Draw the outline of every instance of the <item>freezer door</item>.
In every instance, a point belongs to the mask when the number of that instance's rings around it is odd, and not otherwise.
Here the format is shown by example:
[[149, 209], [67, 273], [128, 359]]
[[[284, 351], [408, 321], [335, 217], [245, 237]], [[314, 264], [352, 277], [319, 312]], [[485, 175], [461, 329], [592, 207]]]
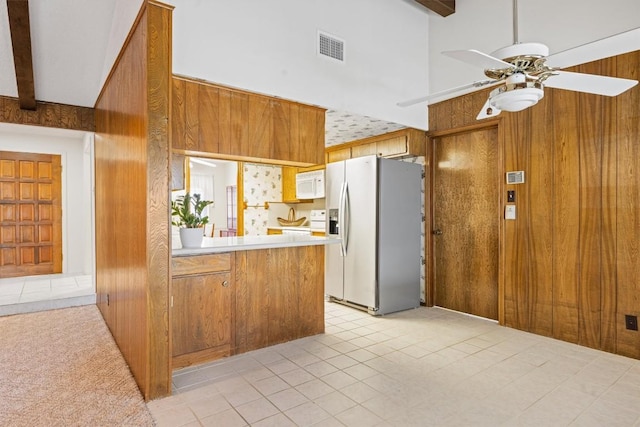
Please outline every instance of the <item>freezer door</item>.
[[[330, 163], [326, 165], [325, 185], [325, 207], [327, 214], [327, 235], [334, 237], [339, 237], [342, 228], [342, 224], [333, 225], [334, 231], [329, 228], [329, 222], [334, 221], [342, 216], [340, 204], [341, 198], [341, 191], [344, 185], [344, 178], [345, 162], [340, 162]], [[340, 299], [344, 299], [344, 270], [343, 266], [344, 262], [343, 251], [342, 245], [333, 244], [331, 245], [325, 245], [325, 295], [334, 297]]]
[[420, 303], [420, 237], [422, 229], [421, 212], [421, 181], [422, 169], [420, 165], [393, 160], [381, 159], [379, 166], [378, 255], [378, 282], [379, 310], [377, 314], [383, 314], [418, 307]]
[[376, 278], [376, 266], [377, 200], [377, 156], [366, 156], [345, 161], [346, 200], [345, 229], [346, 253], [344, 267], [344, 300], [371, 308], [377, 307]]

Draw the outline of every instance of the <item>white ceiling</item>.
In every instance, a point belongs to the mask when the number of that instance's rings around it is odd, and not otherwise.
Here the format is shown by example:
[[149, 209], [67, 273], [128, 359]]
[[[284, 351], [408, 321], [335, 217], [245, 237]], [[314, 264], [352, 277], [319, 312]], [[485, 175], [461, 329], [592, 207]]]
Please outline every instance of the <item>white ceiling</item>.
[[[142, 0], [102, 0], [98, 1], [76, 0], [29, 0], [30, 12], [33, 62], [36, 99], [41, 101], [90, 107], [94, 106], [103, 84], [142, 4]], [[383, 133], [404, 127], [400, 125], [350, 113], [331, 110], [326, 114], [326, 145], [333, 145]], [[9, 27], [6, 1], [0, 1], [0, 96], [18, 97]]]
[[[140, 7], [142, 0], [102, 0], [98, 1], [76, 0], [29, 0], [35, 90], [36, 100], [89, 107], [93, 107], [108, 73], [114, 61]], [[0, 95], [17, 97], [17, 93], [12, 48], [9, 29], [6, 1], [0, 1]]]

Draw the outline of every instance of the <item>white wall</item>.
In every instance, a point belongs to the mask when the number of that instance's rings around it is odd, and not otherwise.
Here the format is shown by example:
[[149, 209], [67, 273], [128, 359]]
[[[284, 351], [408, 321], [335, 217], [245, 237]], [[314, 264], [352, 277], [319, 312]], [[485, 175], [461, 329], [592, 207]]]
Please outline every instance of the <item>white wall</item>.
[[92, 223], [93, 213], [92, 176], [93, 140], [87, 132], [71, 131], [49, 128], [0, 123], [0, 149], [7, 151], [38, 153], [60, 155], [62, 164], [62, 205], [63, 273], [74, 274], [93, 274], [93, 238]]
[[[458, 0], [456, 4], [456, 12], [448, 17], [443, 18], [434, 14], [429, 13], [429, 61], [430, 65], [429, 82], [430, 91], [433, 93], [485, 79], [483, 70], [442, 55], [441, 51], [463, 49], [475, 49], [488, 53], [513, 43], [512, 0]], [[625, 31], [640, 27], [640, 2], [636, 0], [518, 0], [518, 30], [520, 42], [538, 42], [546, 44], [552, 54]]]
[[[325, 0], [321, 1], [299, 0], [169, 0], [175, 7], [173, 15], [173, 72], [248, 90], [416, 127], [426, 129], [425, 105], [408, 108], [397, 107], [395, 103], [427, 93], [427, 15], [425, 9], [411, 1], [395, 0]], [[316, 56], [317, 30], [324, 31], [345, 41], [345, 64]]]

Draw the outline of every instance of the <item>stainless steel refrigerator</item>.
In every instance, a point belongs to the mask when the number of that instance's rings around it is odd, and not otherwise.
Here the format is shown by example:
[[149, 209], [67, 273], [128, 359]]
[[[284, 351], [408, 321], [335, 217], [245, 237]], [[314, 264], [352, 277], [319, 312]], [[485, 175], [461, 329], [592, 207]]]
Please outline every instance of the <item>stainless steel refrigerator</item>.
[[420, 278], [421, 258], [420, 254], [421, 218], [421, 185], [422, 167], [417, 164], [382, 158], [373, 155], [326, 164], [326, 195], [327, 233], [342, 240], [341, 245], [327, 245], [325, 256], [325, 292], [327, 299], [357, 307], [377, 316], [420, 306]]

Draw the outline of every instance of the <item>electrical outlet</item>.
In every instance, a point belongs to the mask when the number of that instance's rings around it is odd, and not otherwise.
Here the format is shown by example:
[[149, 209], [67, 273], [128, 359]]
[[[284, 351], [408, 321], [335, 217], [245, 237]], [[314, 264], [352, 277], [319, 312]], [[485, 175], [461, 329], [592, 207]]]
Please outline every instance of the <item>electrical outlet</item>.
[[638, 331], [638, 323], [637, 316], [631, 315], [625, 315], [625, 321], [626, 329], [629, 330]]

